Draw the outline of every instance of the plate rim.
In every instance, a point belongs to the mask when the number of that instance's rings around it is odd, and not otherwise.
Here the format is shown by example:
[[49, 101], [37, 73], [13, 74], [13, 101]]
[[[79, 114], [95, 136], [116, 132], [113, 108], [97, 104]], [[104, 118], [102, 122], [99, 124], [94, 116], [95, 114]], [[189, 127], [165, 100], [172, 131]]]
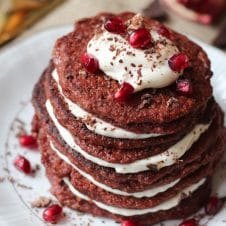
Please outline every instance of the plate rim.
[[[62, 26], [58, 26], [46, 29], [36, 33], [19, 42], [12, 46], [11, 45], [8, 49], [4, 49], [1, 53], [0, 51], [0, 60], [12, 54], [18, 50], [18, 48], [25, 48], [27, 44], [28, 45], [32, 45], [30, 44], [36, 40], [36, 39], [40, 39], [43, 35], [47, 35], [50, 32], [58, 32], [70, 30], [73, 27], [70, 25], [66, 25]], [[200, 43], [202, 47], [206, 52], [205, 48], [209, 48], [212, 51], [219, 55], [222, 55], [226, 60], [226, 54], [222, 51], [192, 36], [188, 35], [185, 36], [187, 36], [194, 41], [200, 45]], [[2, 78], [3, 78], [5, 73], [0, 73], [0, 83]], [[3, 140], [3, 143], [5, 143], [5, 140]], [[17, 113], [16, 111], [15, 114]], [[6, 133], [8, 132], [7, 130]]]

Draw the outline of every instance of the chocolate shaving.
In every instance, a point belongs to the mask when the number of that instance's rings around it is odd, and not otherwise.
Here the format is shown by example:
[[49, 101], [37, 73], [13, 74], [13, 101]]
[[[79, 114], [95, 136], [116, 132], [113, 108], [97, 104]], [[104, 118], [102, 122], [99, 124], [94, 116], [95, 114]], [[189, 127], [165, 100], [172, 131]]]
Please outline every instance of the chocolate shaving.
[[40, 196], [40, 197], [32, 202], [31, 205], [32, 208], [44, 208], [48, 206], [49, 206], [49, 205], [52, 201], [52, 200], [46, 197]]
[[213, 44], [218, 47], [221, 48], [226, 48], [226, 22], [225, 22], [222, 27], [222, 28], [216, 38], [214, 39]]
[[32, 170], [33, 175], [34, 174], [38, 171], [40, 170], [40, 165], [36, 164], [34, 168]]
[[109, 49], [111, 52], [115, 51], [115, 46], [113, 45], [111, 45]]
[[140, 28], [144, 27], [144, 23], [143, 21], [144, 19], [142, 15], [141, 14], [137, 14], [133, 17], [132, 17], [130, 21], [128, 21], [127, 28], [129, 30], [136, 30]]
[[151, 94], [147, 94], [149, 93], [142, 95], [141, 98], [142, 102], [138, 105], [138, 109], [140, 110], [149, 105], [150, 105], [152, 97]]
[[150, 104], [150, 100], [143, 100], [139, 106], [138, 104], [138, 109], [140, 110], [149, 105]]
[[19, 183], [17, 183], [17, 186], [24, 189], [32, 190], [32, 187]]
[[[16, 118], [15, 121], [16, 128], [17, 132], [16, 133], [16, 137], [19, 138], [23, 135], [27, 134], [27, 132], [25, 128], [25, 123], [21, 120], [18, 118]], [[13, 131], [13, 128], [12, 129]]]
[[15, 180], [12, 176], [8, 176], [8, 180], [12, 183], [16, 182], [15, 181]]
[[170, 97], [167, 102], [166, 105], [168, 108], [172, 108], [177, 107], [179, 106], [178, 101], [176, 98], [172, 97]]
[[155, 0], [152, 2], [142, 11], [145, 16], [149, 18], [154, 19], [161, 21], [164, 21], [168, 19], [166, 18], [168, 18], [166, 13], [163, 7], [160, 3], [159, 0]]
[[147, 167], [152, 171], [157, 173], [159, 171], [157, 165], [151, 164], [147, 165]]
[[87, 124], [92, 127], [93, 126], [97, 123], [96, 122], [95, 118], [92, 117], [88, 115], [89, 116], [86, 116], [83, 120], [83, 122]]
[[183, 160], [179, 159], [176, 159], [176, 163], [179, 164], [183, 163]]
[[186, 199], [189, 195], [185, 193], [182, 193], [181, 196], [181, 200]]
[[80, 76], [84, 76], [86, 79], [87, 75], [87, 72], [83, 70], [79, 70], [79, 72], [78, 72]]
[[8, 173], [9, 173], [9, 169], [4, 167], [3, 166], [3, 170]]
[[152, 95], [148, 93], [145, 94], [141, 96], [141, 100], [147, 99], [151, 99]]

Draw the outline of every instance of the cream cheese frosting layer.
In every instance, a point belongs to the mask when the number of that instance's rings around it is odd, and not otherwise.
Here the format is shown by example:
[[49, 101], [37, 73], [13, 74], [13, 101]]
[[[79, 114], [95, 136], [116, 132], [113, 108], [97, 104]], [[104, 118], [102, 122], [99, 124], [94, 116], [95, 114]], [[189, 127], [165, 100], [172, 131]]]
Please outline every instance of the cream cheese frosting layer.
[[[126, 130], [112, 125], [94, 116], [83, 109], [78, 105], [73, 102], [64, 95], [63, 92], [62, 88], [59, 83], [59, 76], [56, 69], [52, 72], [52, 76], [56, 82], [60, 93], [72, 114], [77, 118], [81, 119], [88, 129], [93, 132], [100, 135], [108, 137], [126, 139], [143, 139], [160, 136], [163, 134], [158, 134], [150, 133], [140, 134], [132, 132]], [[88, 124], [87, 121], [92, 121], [92, 123]]]
[[128, 196], [132, 196], [138, 198], [148, 197], [152, 197], [162, 192], [164, 192], [170, 188], [176, 185], [180, 180], [181, 179], [178, 179], [166, 185], [160, 186], [153, 188], [145, 190], [146, 191], [130, 193], [126, 192], [116, 189], [114, 189], [101, 183], [97, 181], [90, 175], [86, 173], [81, 170], [71, 162], [69, 158], [61, 153], [53, 144], [50, 140], [50, 146], [52, 149], [58, 156], [60, 158], [64, 161], [74, 169], [80, 174], [95, 185], [106, 191], [117, 195]]
[[133, 48], [121, 35], [108, 32], [109, 31], [104, 31], [95, 35], [89, 42], [87, 46], [87, 53], [92, 54], [98, 60], [100, 69], [108, 76], [121, 84], [125, 82], [133, 86], [135, 92], [148, 88], [162, 88], [167, 86], [176, 81], [182, 72], [176, 72], [171, 70], [168, 64], [168, 60], [174, 55], [179, 53], [179, 51], [175, 44], [167, 38], [160, 35], [155, 31], [151, 29], [150, 33], [153, 40], [153, 44], [150, 48], [143, 50]]
[[112, 163], [106, 161], [95, 157], [89, 154], [77, 145], [74, 140], [73, 136], [70, 131], [63, 127], [58, 121], [54, 114], [54, 110], [49, 99], [46, 102], [46, 108], [48, 113], [50, 117], [54, 123], [60, 135], [67, 144], [74, 150], [80, 154], [85, 158], [90, 161], [96, 164], [101, 166], [113, 168], [118, 173], [124, 174], [129, 173], [136, 173], [144, 171], [150, 170], [149, 166], [151, 165], [156, 167], [156, 169], [160, 169], [164, 167], [173, 165], [191, 148], [192, 144], [198, 140], [201, 135], [209, 128], [210, 124], [199, 124], [194, 127], [192, 131], [185, 136], [178, 142], [169, 148], [165, 151], [159, 154], [144, 159], [138, 160], [128, 164], [124, 164]]
[[163, 210], [168, 210], [172, 208], [177, 206], [185, 195], [188, 196], [195, 191], [206, 182], [206, 178], [201, 179], [200, 181], [182, 190], [182, 191], [172, 198], [162, 203], [161, 204], [151, 208], [143, 209], [137, 210], [139, 209], [132, 209], [120, 208], [112, 206], [107, 205], [103, 203], [93, 200], [92, 200], [87, 196], [81, 193], [73, 187], [73, 186], [68, 179], [69, 178], [64, 178], [63, 180], [73, 194], [78, 197], [87, 201], [91, 201], [97, 206], [100, 208], [109, 212], [123, 216], [129, 216], [142, 215], [144, 214], [157, 212]]

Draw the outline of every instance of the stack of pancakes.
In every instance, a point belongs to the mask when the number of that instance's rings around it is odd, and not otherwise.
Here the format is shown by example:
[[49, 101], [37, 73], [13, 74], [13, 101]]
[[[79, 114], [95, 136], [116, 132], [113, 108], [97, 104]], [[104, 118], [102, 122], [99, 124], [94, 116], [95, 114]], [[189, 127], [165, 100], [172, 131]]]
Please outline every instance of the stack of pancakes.
[[[133, 94], [125, 103], [116, 102], [113, 95], [119, 88], [119, 83], [107, 76], [101, 71], [95, 74], [86, 71], [80, 61], [80, 57], [86, 50], [87, 44], [96, 31], [111, 14], [104, 13], [95, 17], [81, 20], [77, 22], [74, 31], [59, 39], [55, 45], [52, 59], [33, 90], [33, 103], [35, 110], [35, 114], [33, 122], [33, 131], [37, 133], [42, 159], [47, 175], [52, 187], [51, 191], [63, 205], [81, 211], [112, 218], [117, 220], [130, 219], [145, 225], [150, 225], [168, 219], [182, 218], [188, 216], [196, 211], [207, 202], [211, 188], [211, 178], [215, 168], [223, 153], [223, 114], [212, 96], [210, 63], [206, 54], [201, 48], [180, 34], [173, 32], [178, 48], [189, 57], [191, 67], [183, 73], [192, 81], [193, 91], [190, 95], [182, 95], [176, 91], [174, 85], [158, 89], [146, 89]], [[129, 13], [118, 14], [125, 22], [135, 14]], [[148, 24], [154, 28], [161, 26], [158, 22], [145, 19]]]

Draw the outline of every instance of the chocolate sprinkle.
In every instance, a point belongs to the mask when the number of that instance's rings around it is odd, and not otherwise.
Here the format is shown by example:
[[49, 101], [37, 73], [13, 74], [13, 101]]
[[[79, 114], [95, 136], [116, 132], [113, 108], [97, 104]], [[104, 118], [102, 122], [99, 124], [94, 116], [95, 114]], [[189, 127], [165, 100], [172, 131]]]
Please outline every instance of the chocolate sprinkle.
[[153, 1], [142, 11], [145, 16], [149, 18], [159, 20], [159, 21], [163, 21], [167, 20], [167, 15], [164, 9], [160, 3], [159, 0], [155, 0]]
[[150, 170], [154, 172], [158, 172], [158, 168], [157, 165], [151, 164], [147, 165], [147, 166]]

